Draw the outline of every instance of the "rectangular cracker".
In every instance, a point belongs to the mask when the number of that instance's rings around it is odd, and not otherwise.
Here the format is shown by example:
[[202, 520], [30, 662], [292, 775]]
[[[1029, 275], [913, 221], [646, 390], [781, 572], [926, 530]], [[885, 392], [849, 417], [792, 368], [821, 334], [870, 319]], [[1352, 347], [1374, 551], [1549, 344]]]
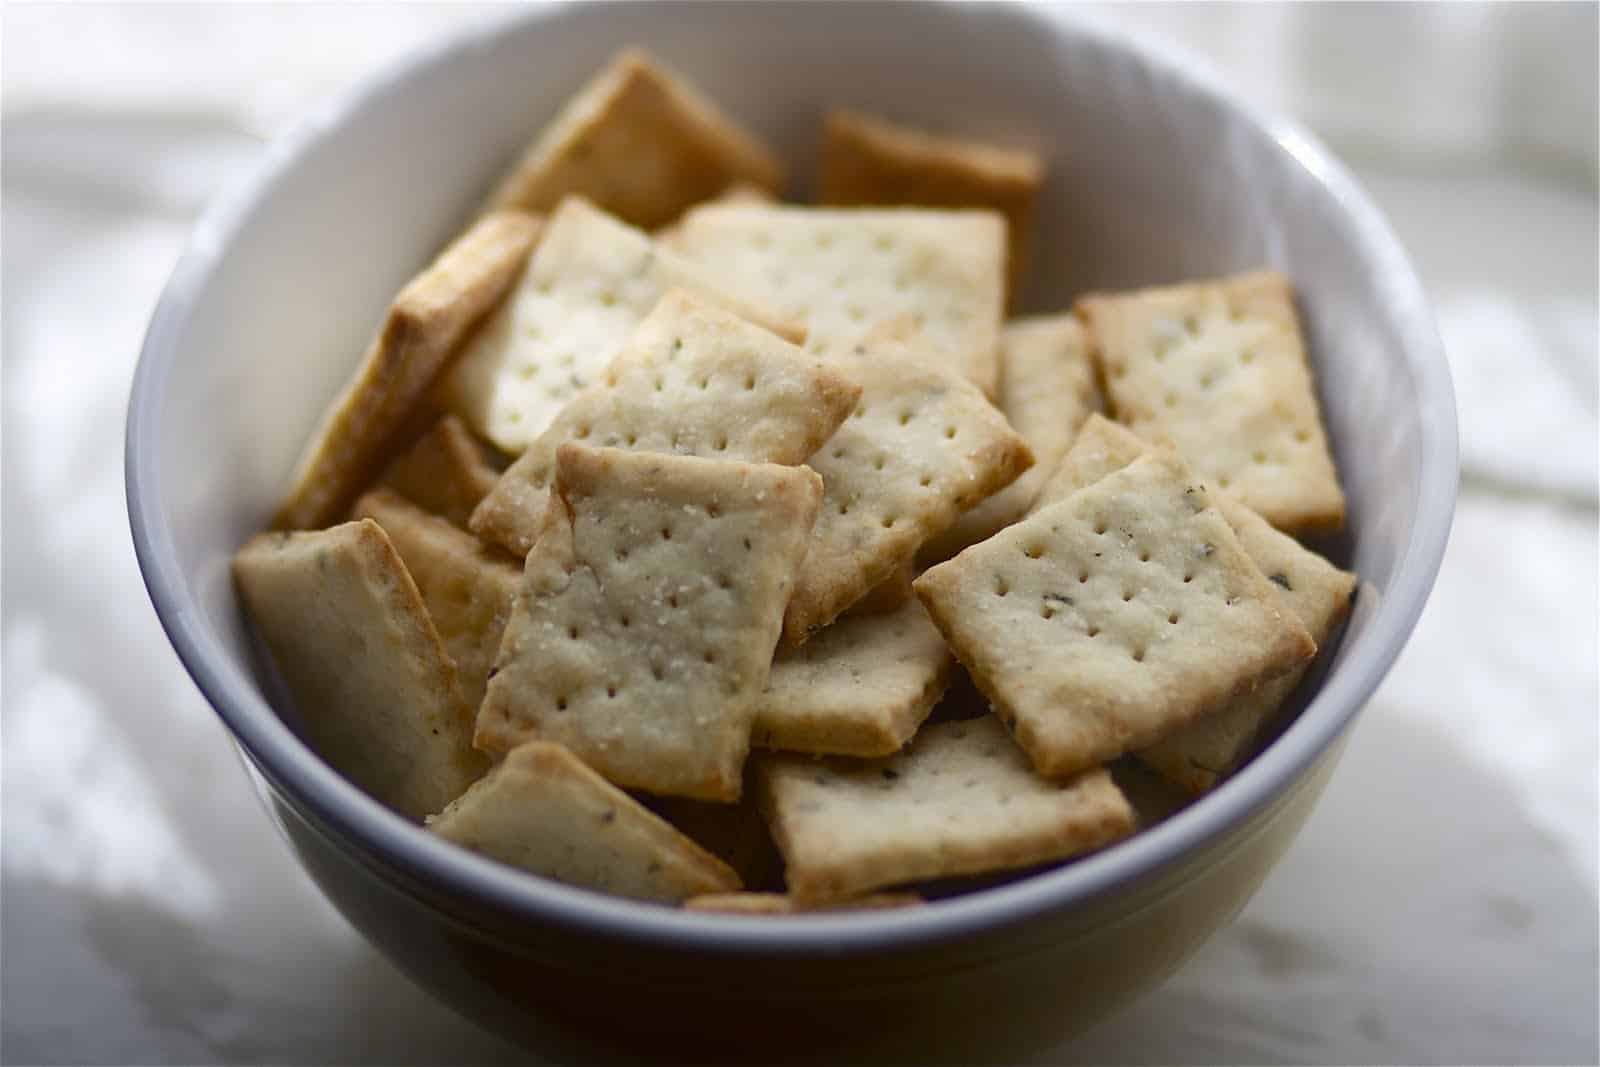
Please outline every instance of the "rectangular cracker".
[[993, 208], [1007, 220], [1009, 289], [1015, 293], [1025, 264], [1026, 241], [1030, 233], [1035, 203], [1043, 178], [1044, 165], [1037, 153], [965, 139], [931, 134], [851, 110], [837, 109], [827, 114], [820, 157], [819, 198], [823, 204]]
[[777, 336], [684, 292], [669, 292], [631, 335], [624, 349], [587, 389], [573, 398], [507, 471], [471, 518], [471, 528], [482, 537], [524, 556], [538, 533], [549, 498], [556, 449], [563, 441], [576, 440], [599, 446], [759, 462], [799, 464], [834, 433], [860, 396], [859, 387]]
[[473, 430], [510, 455], [519, 454], [547, 428], [564, 405], [598, 379], [638, 325], [668, 291], [677, 287], [797, 342], [805, 335], [802, 327], [737, 295], [717, 278], [715, 265], [707, 268], [657, 246], [648, 235], [604, 213], [581, 198], [571, 197], [560, 203], [515, 290], [478, 331], [438, 390], [441, 406], [459, 414]]
[[456, 672], [410, 575], [381, 527], [368, 519], [314, 532], [261, 534], [248, 542], [233, 558], [232, 571], [244, 608], [264, 642], [298, 710], [306, 741], [329, 764], [379, 801], [416, 820], [441, 809], [487, 770], [488, 762], [471, 747], [472, 712], [463, 699]]
[[490, 548], [440, 516], [428, 514], [391, 490], [381, 489], [364, 495], [356, 504], [353, 518], [372, 518], [384, 529], [413, 579], [444, 646], [456, 666], [467, 706], [475, 710], [480, 704], [521, 577], [518, 561]]
[[[1304, 676], [1305, 665], [1266, 682], [1218, 712], [1198, 719], [1135, 754], [1172, 782], [1195, 794], [1207, 791], [1239, 765], [1252, 750], [1263, 729]], [[1250, 509], [1226, 495], [1219, 495], [1218, 508], [1238, 536], [1241, 546], [1274, 585], [1281, 604], [1301, 622], [1319, 646], [1325, 644], [1348, 613], [1356, 585], [1356, 576], [1340, 569], [1280, 531]]]
[[1250, 559], [1206, 491], [1176, 455], [1164, 449], [1100, 480], [918, 577], [915, 590], [976, 683], [1042, 775], [1067, 776], [1155, 741], [1312, 658], [1316, 644], [1296, 618], [1280, 609], [1274, 587]]
[[755, 718], [752, 743], [759, 747], [809, 753], [873, 757], [894, 753], [909, 740], [944, 693], [953, 663], [945, 642], [915, 598], [892, 613], [843, 619], [822, 630], [803, 645], [780, 647]]
[[1033, 466], [1010, 485], [963, 513], [951, 529], [925, 546], [919, 556], [927, 564], [943, 561], [1015, 522], [1026, 513], [1072, 443], [1084, 421], [1100, 406], [1086, 335], [1076, 316], [1066, 314], [1016, 320], [1008, 325], [1002, 337], [1001, 384], [998, 405], [1014, 429], [1028, 442], [1036, 461]]
[[610, 784], [561, 746], [532, 740], [512, 750], [503, 761], [442, 812], [428, 820], [428, 828], [441, 837], [515, 867], [565, 883], [633, 899], [671, 903], [701, 895], [738, 890], [740, 882], [736, 873], [626, 794]]
[[691, 83], [637, 48], [620, 51], [565, 106], [532, 143], [514, 170], [503, 179], [492, 198], [492, 206], [547, 211], [571, 193], [581, 195], [632, 225], [650, 229], [669, 223], [691, 205], [712, 197], [738, 182], [776, 193], [781, 189], [785, 171], [775, 155], [702, 95]]
[[1203, 479], [1234, 496], [1279, 528], [1292, 533], [1335, 530], [1342, 525], [1345, 504], [1319, 413], [1318, 401], [1288, 280], [1277, 272], [1259, 272], [1206, 282], [1085, 297], [1078, 304], [1087, 321], [1112, 413], [1144, 437], [1173, 444]]
[[791, 915], [821, 912], [872, 911], [922, 906], [927, 902], [920, 895], [910, 892], [888, 892], [868, 894], [846, 900], [826, 902], [810, 908], [785, 893], [735, 892], [704, 895], [688, 899], [682, 904], [685, 910], [703, 912], [754, 916]]
[[1033, 461], [1027, 445], [973, 384], [917, 360], [918, 344], [884, 341], [838, 365], [863, 388], [855, 411], [808, 463], [822, 476], [826, 494], [812, 543], [785, 618], [785, 638], [800, 644], [914, 559], [921, 544], [953, 525], [961, 511], [1014, 481]]
[[737, 801], [755, 710], [767, 680], [784, 610], [821, 496], [820, 478], [806, 468], [592, 448], [567, 442], [557, 451], [556, 489], [561, 506], [548, 508], [546, 529], [527, 557], [524, 578], [477, 721], [476, 745], [489, 752], [505, 751], [533, 737], [562, 743], [609, 780], [626, 787], [717, 801]]
[[458, 417], [448, 414], [442, 417], [407, 450], [390, 463], [379, 480], [379, 485], [393, 489], [424, 510], [435, 513], [465, 530], [472, 511], [499, 479], [501, 472], [498, 455], [470, 432]]
[[300, 459], [291, 490], [277, 512], [273, 525], [281, 529], [317, 528], [336, 520], [389, 459], [397, 436], [419, 407], [466, 335], [502, 299], [521, 270], [540, 231], [539, 219], [515, 212], [499, 212], [484, 217], [399, 292], [355, 374], [329, 408]]
[[1134, 829], [1133, 812], [1105, 769], [1096, 769], [1064, 783], [1038, 777], [992, 715], [978, 719], [926, 727], [902, 753], [877, 761], [816, 760], [800, 756], [765, 757], [760, 765], [761, 799], [774, 837], [785, 859], [788, 892], [802, 904], [850, 898], [879, 888], [924, 880], [1022, 867], [1066, 858], [1104, 846]]
[[949, 372], [966, 376], [992, 397], [998, 385], [998, 346], [1004, 296], [1005, 229], [1003, 220], [995, 211], [894, 208], [820, 208], [710, 203], [691, 210], [680, 225], [674, 244], [689, 258], [713, 265], [750, 300], [765, 304], [806, 325], [809, 349], [828, 357], [846, 354], [877, 325], [909, 315], [933, 347], [928, 357]]

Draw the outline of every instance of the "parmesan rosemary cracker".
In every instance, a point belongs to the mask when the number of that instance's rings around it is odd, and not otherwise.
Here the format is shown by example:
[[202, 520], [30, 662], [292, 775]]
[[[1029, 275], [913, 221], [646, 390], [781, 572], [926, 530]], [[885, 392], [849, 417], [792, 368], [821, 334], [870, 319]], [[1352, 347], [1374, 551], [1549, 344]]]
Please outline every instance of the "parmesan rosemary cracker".
[[462, 421], [454, 415], [445, 415], [388, 466], [379, 480], [380, 485], [393, 489], [424, 510], [437, 514], [465, 530], [473, 509], [499, 479], [501, 471], [491, 450], [471, 434]]
[[1281, 273], [1263, 272], [1208, 282], [1085, 297], [1081, 302], [1114, 415], [1148, 439], [1172, 443], [1203, 479], [1228, 492], [1276, 526], [1292, 533], [1334, 530], [1343, 524], [1344, 500], [1327, 443], [1289, 282]]
[[414, 583], [381, 526], [366, 519], [315, 532], [261, 534], [250, 541], [233, 557], [233, 576], [241, 598], [293, 698], [308, 744], [337, 770], [381, 802], [416, 820], [443, 808], [487, 769], [487, 760], [471, 748], [472, 715], [463, 698], [455, 667], [443, 646]]
[[880, 888], [923, 880], [1017, 868], [1065, 858], [1103, 846], [1133, 831], [1133, 812], [1105, 769], [1096, 769], [1064, 783], [1038, 777], [992, 715], [978, 719], [926, 727], [903, 753], [876, 761], [819, 760], [798, 756], [766, 756], [760, 765], [762, 802], [774, 837], [785, 858], [788, 892], [801, 905], [849, 898]]
[[920, 576], [914, 587], [952, 648], [1041, 774], [1070, 775], [1151, 743], [1312, 658], [1316, 645], [1301, 623], [1280, 609], [1274, 587], [1244, 552], [1232, 530], [1178, 456], [1164, 450], [1138, 460]]
[[562, 882], [633, 899], [672, 903], [697, 896], [737, 890], [741, 884], [736, 873], [626, 794], [610, 784], [560, 745], [531, 741], [512, 750], [503, 761], [444, 810], [428, 820], [428, 828], [443, 838], [503, 862]]
[[557, 741], [617, 785], [709, 800], [736, 801], [755, 712], [767, 679], [796, 568], [804, 552], [822, 490], [817, 475], [806, 468], [592, 448], [566, 442], [558, 449], [555, 487], [561, 506], [548, 508], [545, 530], [527, 557], [525, 575], [478, 718], [476, 743], [488, 752], [505, 751], [530, 738]]

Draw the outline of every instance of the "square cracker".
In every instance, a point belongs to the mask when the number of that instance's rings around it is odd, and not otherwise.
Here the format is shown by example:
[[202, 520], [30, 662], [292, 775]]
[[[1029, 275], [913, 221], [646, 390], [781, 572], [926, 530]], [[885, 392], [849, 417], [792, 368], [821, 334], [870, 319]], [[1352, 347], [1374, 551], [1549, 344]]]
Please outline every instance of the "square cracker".
[[467, 707], [476, 709], [480, 704], [521, 577], [518, 561], [483, 545], [476, 538], [441, 517], [424, 512], [391, 490], [381, 489], [364, 495], [356, 504], [353, 518], [371, 518], [383, 528], [416, 584], [445, 649], [457, 667]]
[[581, 195], [633, 225], [648, 229], [667, 224], [691, 205], [714, 196], [738, 182], [777, 193], [784, 180], [783, 167], [773, 153], [725, 115], [688, 82], [636, 48], [621, 51], [568, 102], [531, 145], [513, 172], [504, 178], [491, 199], [494, 206], [546, 211], [570, 193]]
[[379, 480], [379, 484], [392, 489], [426, 511], [437, 514], [465, 530], [472, 511], [499, 479], [501, 471], [497, 456], [473, 435], [457, 416], [445, 415], [388, 466]]
[[302, 456], [291, 489], [275, 517], [274, 526], [286, 529], [317, 528], [336, 520], [389, 459], [396, 439], [424, 399], [466, 335], [504, 296], [524, 264], [540, 230], [540, 220], [517, 212], [500, 212], [485, 216], [400, 291], [356, 372], [325, 414]]
[[560, 745], [531, 741], [512, 750], [501, 763], [442, 812], [428, 820], [429, 829], [444, 838], [502, 862], [566, 883], [634, 899], [672, 903], [699, 895], [737, 890], [741, 884], [736, 873], [619, 789], [611, 785]]
[[1288, 280], [1281, 273], [1263, 272], [1164, 288], [1089, 296], [1080, 300], [1113, 413], [1145, 438], [1172, 443], [1199, 474], [1287, 532], [1329, 531], [1342, 526], [1345, 504], [1319, 413], [1317, 397]]
[[[1139, 751], [1135, 755], [1171, 781], [1193, 793], [1205, 792], [1237, 767], [1252, 750], [1264, 727], [1304, 676], [1306, 665], [1266, 682], [1214, 714], [1203, 717]], [[1356, 576], [1340, 569], [1280, 531], [1250, 509], [1223, 494], [1218, 499], [1219, 510], [1238, 536], [1241, 546], [1274, 585], [1281, 604], [1303, 624], [1319, 646], [1325, 644], [1348, 613], [1356, 585]]]
[[809, 349], [829, 357], [849, 352], [876, 325], [910, 316], [935, 350], [929, 353], [943, 369], [966, 376], [992, 397], [998, 385], [998, 341], [1003, 310], [1005, 225], [998, 213], [982, 210], [883, 209], [711, 204], [690, 210], [679, 227], [673, 244], [691, 259], [713, 265], [748, 297], [806, 324]]
[[919, 344], [888, 340], [862, 348], [863, 353], [837, 365], [863, 388], [855, 411], [808, 462], [822, 477], [826, 494], [813, 539], [785, 618], [785, 636], [792, 643], [801, 643], [915, 558], [919, 546], [954, 523], [961, 511], [1014, 481], [1033, 461], [1026, 443], [972, 383], [933, 368], [916, 358]]
[[775, 335], [682, 291], [668, 293], [631, 336], [624, 349], [588, 389], [575, 396], [509, 469], [473, 515], [470, 527], [481, 536], [524, 556], [538, 533], [549, 498], [556, 450], [562, 441], [577, 440], [598, 446], [783, 464], [799, 464], [834, 433], [859, 398], [859, 387]]
[[886, 579], [874, 586], [862, 597], [841, 614], [840, 618], [864, 617], [894, 612], [913, 598], [912, 585], [917, 573], [914, 561], [908, 559]]
[[922, 896], [909, 892], [888, 892], [868, 894], [850, 899], [823, 903], [814, 907], [808, 907], [786, 894], [757, 892], [735, 892], [702, 895], [683, 901], [684, 910], [753, 916], [792, 915], [826, 911], [870, 911], [920, 906], [926, 903]]
[[1177, 456], [1165, 450], [1137, 461], [920, 576], [914, 587], [949, 643], [1041, 774], [1069, 775], [1153, 742], [1313, 657], [1316, 645], [1299, 621], [1280, 609], [1274, 587], [1248, 557], [1207, 493]]
[[510, 455], [519, 454], [576, 394], [595, 382], [641, 321], [668, 291], [678, 287], [798, 342], [804, 329], [778, 315], [737, 297], [715, 275], [715, 268], [702, 267], [656, 245], [648, 235], [613, 218], [578, 197], [562, 201], [512, 295], [483, 324], [439, 388], [440, 405], [459, 414], [473, 429]]
[[1096, 769], [1065, 783], [1039, 778], [993, 716], [926, 727], [901, 754], [875, 761], [816, 760], [799, 756], [766, 757], [760, 766], [761, 797], [773, 835], [785, 859], [788, 892], [802, 904], [852, 897], [884, 886], [1028, 866], [1084, 853], [1123, 837], [1134, 829], [1133, 812], [1105, 769]]
[[[1281, 532], [1226, 493], [1215, 494], [1218, 508], [1237, 536], [1241, 547], [1275, 586], [1281, 609], [1299, 619], [1319, 647], [1329, 639], [1348, 611], [1357, 579]], [[1171, 781], [1193, 793], [1203, 793], [1238, 765], [1252, 748], [1266, 722], [1298, 684], [1309, 665], [1303, 665], [1262, 683], [1253, 691], [1134, 754]], [[1060, 500], [1156, 449], [1124, 427], [1094, 414], [1087, 423], [1040, 498], [1040, 507]]]
[[1009, 288], [1016, 291], [1024, 265], [1025, 243], [1031, 228], [1035, 201], [1043, 179], [1044, 166], [1038, 154], [965, 139], [930, 134], [857, 112], [843, 109], [830, 112], [826, 119], [820, 161], [820, 201], [830, 205], [905, 205], [925, 207], [985, 207], [1000, 211], [1007, 219], [1010, 255], [1008, 264]]
[[1013, 483], [962, 514], [952, 529], [925, 546], [919, 556], [928, 563], [945, 560], [1022, 518], [1090, 415], [1100, 404], [1085, 332], [1075, 316], [1067, 314], [1016, 320], [1007, 326], [1002, 338], [1002, 362], [999, 407], [1015, 430], [1029, 443], [1036, 463]]
[[532, 737], [557, 741], [618, 785], [709, 800], [736, 801], [757, 703], [765, 686], [786, 603], [821, 496], [820, 478], [806, 468], [599, 449], [566, 442], [557, 452], [556, 489], [561, 506], [548, 508], [546, 528], [526, 560], [525, 575], [478, 718], [476, 744], [485, 751], [505, 751]]
[[314, 532], [262, 534], [252, 539], [233, 557], [233, 576], [245, 608], [283, 678], [300, 716], [307, 743], [337, 770], [381, 802], [416, 820], [443, 808], [487, 769], [488, 761], [471, 747], [472, 715], [461, 694], [456, 669], [445, 650], [414, 583], [382, 528], [368, 519]]
[[780, 647], [756, 716], [751, 742], [759, 747], [809, 753], [875, 757], [896, 752], [916, 731], [945, 691], [952, 665], [951, 654], [919, 602], [913, 599], [892, 613], [846, 618], [826, 628], [800, 647]]

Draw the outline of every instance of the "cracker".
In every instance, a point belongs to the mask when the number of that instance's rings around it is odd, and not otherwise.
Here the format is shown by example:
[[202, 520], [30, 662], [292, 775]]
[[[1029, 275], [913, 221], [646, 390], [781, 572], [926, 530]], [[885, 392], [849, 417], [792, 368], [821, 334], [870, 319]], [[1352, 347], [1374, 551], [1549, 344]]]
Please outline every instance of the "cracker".
[[860, 388], [779, 337], [686, 293], [675, 291], [666, 295], [630, 338], [625, 348], [589, 388], [576, 396], [510, 468], [474, 514], [470, 527], [481, 536], [524, 556], [537, 535], [549, 499], [556, 449], [563, 441], [580, 440], [593, 445], [757, 462], [800, 464], [834, 432], [858, 400]]
[[708, 270], [656, 245], [648, 235], [601, 212], [586, 201], [573, 197], [561, 202], [514, 292], [483, 324], [439, 389], [441, 406], [457, 413], [477, 432], [511, 455], [518, 454], [536, 438], [574, 396], [595, 382], [644, 317], [670, 289], [681, 288], [795, 341], [803, 338], [803, 329], [781, 316], [738, 298]]
[[975, 386], [916, 360], [917, 345], [885, 342], [840, 367], [863, 387], [856, 410], [808, 462], [823, 477], [825, 497], [812, 542], [785, 618], [785, 634], [790, 643], [801, 643], [915, 558], [918, 547], [953, 524], [962, 510], [1015, 480], [1033, 461], [1027, 445]]
[[1172, 443], [1203, 479], [1232, 494], [1276, 526], [1292, 533], [1335, 530], [1342, 525], [1345, 505], [1319, 413], [1317, 395], [1304, 348], [1290, 284], [1281, 273], [1263, 272], [1164, 288], [1091, 296], [1081, 301], [1114, 415], [1147, 439]]
[[388, 466], [379, 480], [379, 484], [392, 489], [426, 511], [437, 514], [465, 530], [472, 511], [499, 479], [501, 470], [493, 451], [477, 439], [455, 415], [445, 415]]
[[780, 884], [781, 861], [764, 820], [752, 797], [746, 794], [738, 803], [720, 803], [677, 797], [640, 794], [637, 799], [707, 851], [729, 865], [740, 877], [745, 888], [760, 888]]
[[416, 820], [443, 808], [487, 769], [487, 761], [471, 747], [472, 715], [462, 696], [455, 667], [444, 648], [415, 585], [380, 525], [366, 519], [315, 532], [262, 534], [249, 541], [234, 557], [232, 571], [242, 602], [289, 689], [309, 745], [342, 774], [379, 801]]
[[828, 357], [848, 353], [875, 325], [910, 315], [934, 349], [928, 354], [945, 370], [968, 377], [992, 397], [998, 384], [998, 343], [1003, 306], [1005, 237], [1004, 222], [994, 211], [882, 209], [710, 204], [689, 211], [674, 242], [690, 258], [713, 265], [749, 299], [773, 307], [807, 326], [809, 349]]
[[395, 439], [423, 401], [467, 333], [486, 316], [512, 285], [539, 233], [540, 221], [529, 215], [501, 211], [484, 217], [399, 292], [354, 376], [326, 412], [300, 460], [292, 488], [276, 514], [274, 526], [284, 529], [317, 528], [334, 521], [381, 469], [396, 445]]
[[783, 167], [773, 153], [723, 113], [688, 82], [639, 49], [623, 49], [573, 97], [530, 146], [512, 173], [505, 177], [491, 199], [494, 206], [546, 211], [570, 194], [583, 195], [607, 211], [636, 226], [649, 229], [669, 223], [687, 208], [741, 182], [775, 193], [784, 183]]
[[476, 743], [488, 752], [505, 751], [532, 737], [562, 743], [608, 779], [626, 787], [720, 801], [736, 800], [756, 706], [765, 687], [786, 601], [821, 497], [820, 479], [806, 468], [601, 449], [567, 443], [558, 449], [556, 487], [562, 506], [547, 509], [547, 526], [526, 561], [525, 576], [478, 719]]
[[737, 892], [703, 895], [686, 900], [683, 904], [685, 910], [716, 913], [757, 916], [805, 914], [815, 912], [870, 911], [922, 906], [926, 903], [924, 898], [913, 892], [888, 892], [868, 894], [846, 900], [828, 902], [809, 908], [785, 893]]
[[1095, 412], [1085, 422], [1076, 438], [1041, 490], [1030, 511], [1037, 511], [1066, 499], [1079, 490], [1093, 484], [1112, 472], [1122, 469], [1153, 450], [1153, 445], [1125, 427]]
[[946, 690], [953, 662], [942, 637], [920, 604], [914, 598], [893, 613], [844, 619], [823, 630], [802, 646], [779, 648], [756, 718], [751, 742], [759, 747], [809, 753], [877, 757], [897, 751], [916, 731]]
[[963, 513], [951, 529], [924, 547], [920, 558], [929, 563], [945, 560], [1020, 519], [1029, 509], [1090, 414], [1100, 406], [1085, 334], [1075, 315], [1058, 315], [1018, 320], [1008, 325], [1002, 337], [1002, 367], [999, 406], [1014, 429], [1026, 439], [1035, 457], [1035, 465], [1002, 490]]
[[935, 135], [841, 108], [826, 117], [820, 161], [820, 201], [831, 205], [907, 205], [925, 207], [984, 207], [1000, 211], [1008, 221], [1008, 286], [1015, 293], [1024, 268], [1025, 248], [1045, 167], [1038, 154], [960, 138]]
[[444, 646], [458, 670], [463, 696], [469, 708], [476, 709], [480, 704], [521, 577], [517, 561], [483, 545], [477, 539], [441, 517], [428, 514], [390, 490], [381, 489], [364, 495], [356, 504], [353, 517], [374, 519], [383, 528], [413, 579]]
[[1207, 493], [1176, 455], [1162, 449], [1100, 480], [918, 577], [915, 588], [950, 645], [1042, 775], [1069, 775], [1153, 742], [1309, 659], [1316, 645], [1299, 621], [1280, 609], [1274, 587], [1246, 554]]
[[975, 720], [926, 727], [901, 754], [875, 761], [816, 760], [798, 756], [767, 757], [760, 766], [761, 798], [773, 835], [785, 859], [788, 892], [801, 903], [843, 899], [883, 887], [930, 879], [1023, 867], [1077, 855], [1119, 839], [1133, 830], [1133, 812], [1107, 772], [1098, 768], [1063, 784], [1038, 777], [992, 715]]
[[[1135, 754], [1171, 781], [1193, 793], [1203, 793], [1236, 768], [1251, 751], [1265, 726], [1305, 675], [1305, 665], [1266, 682], [1218, 712], [1199, 719]], [[1280, 603], [1302, 623], [1319, 646], [1328, 641], [1348, 613], [1357, 578], [1277, 530], [1256, 513], [1226, 495], [1219, 495], [1218, 507], [1235, 532], [1243, 549], [1275, 586]]]
[[443, 838], [513, 866], [566, 883], [634, 899], [672, 903], [700, 895], [737, 890], [741, 884], [736, 873], [626, 794], [610, 784], [560, 745], [531, 741], [512, 750], [502, 762], [441, 813], [428, 820], [428, 828]]

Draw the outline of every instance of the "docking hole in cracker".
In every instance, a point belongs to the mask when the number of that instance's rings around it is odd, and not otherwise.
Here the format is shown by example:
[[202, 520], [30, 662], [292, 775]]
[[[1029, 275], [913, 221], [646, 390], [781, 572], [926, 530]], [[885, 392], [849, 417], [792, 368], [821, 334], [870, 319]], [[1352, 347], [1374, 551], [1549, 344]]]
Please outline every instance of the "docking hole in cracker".
[[[1057, 293], [1053, 305], [1006, 319], [1018, 291], [1049, 292], [1052, 279], [1024, 277], [1049, 147], [1027, 137], [1002, 147], [974, 131], [916, 128], [817, 100], [818, 165], [782, 159], [742, 126], [762, 101], [711, 102], [683, 75], [631, 47], [617, 54], [554, 113], [535, 117], [525, 155], [478, 204], [482, 214], [396, 295], [361, 363], [311, 435], [272, 526], [239, 549], [231, 568], [239, 600], [291, 700], [297, 733], [351, 783], [441, 838], [532, 875], [641, 902], [762, 923], [926, 907], [1093, 854], [1193, 803], [1251, 758], [1310, 689], [1312, 658], [1337, 640], [1357, 579], [1295, 538], [1338, 529], [1346, 509], [1289, 278], [1270, 270], [1123, 292]], [[818, 174], [818, 205], [780, 199], [787, 167]]]

